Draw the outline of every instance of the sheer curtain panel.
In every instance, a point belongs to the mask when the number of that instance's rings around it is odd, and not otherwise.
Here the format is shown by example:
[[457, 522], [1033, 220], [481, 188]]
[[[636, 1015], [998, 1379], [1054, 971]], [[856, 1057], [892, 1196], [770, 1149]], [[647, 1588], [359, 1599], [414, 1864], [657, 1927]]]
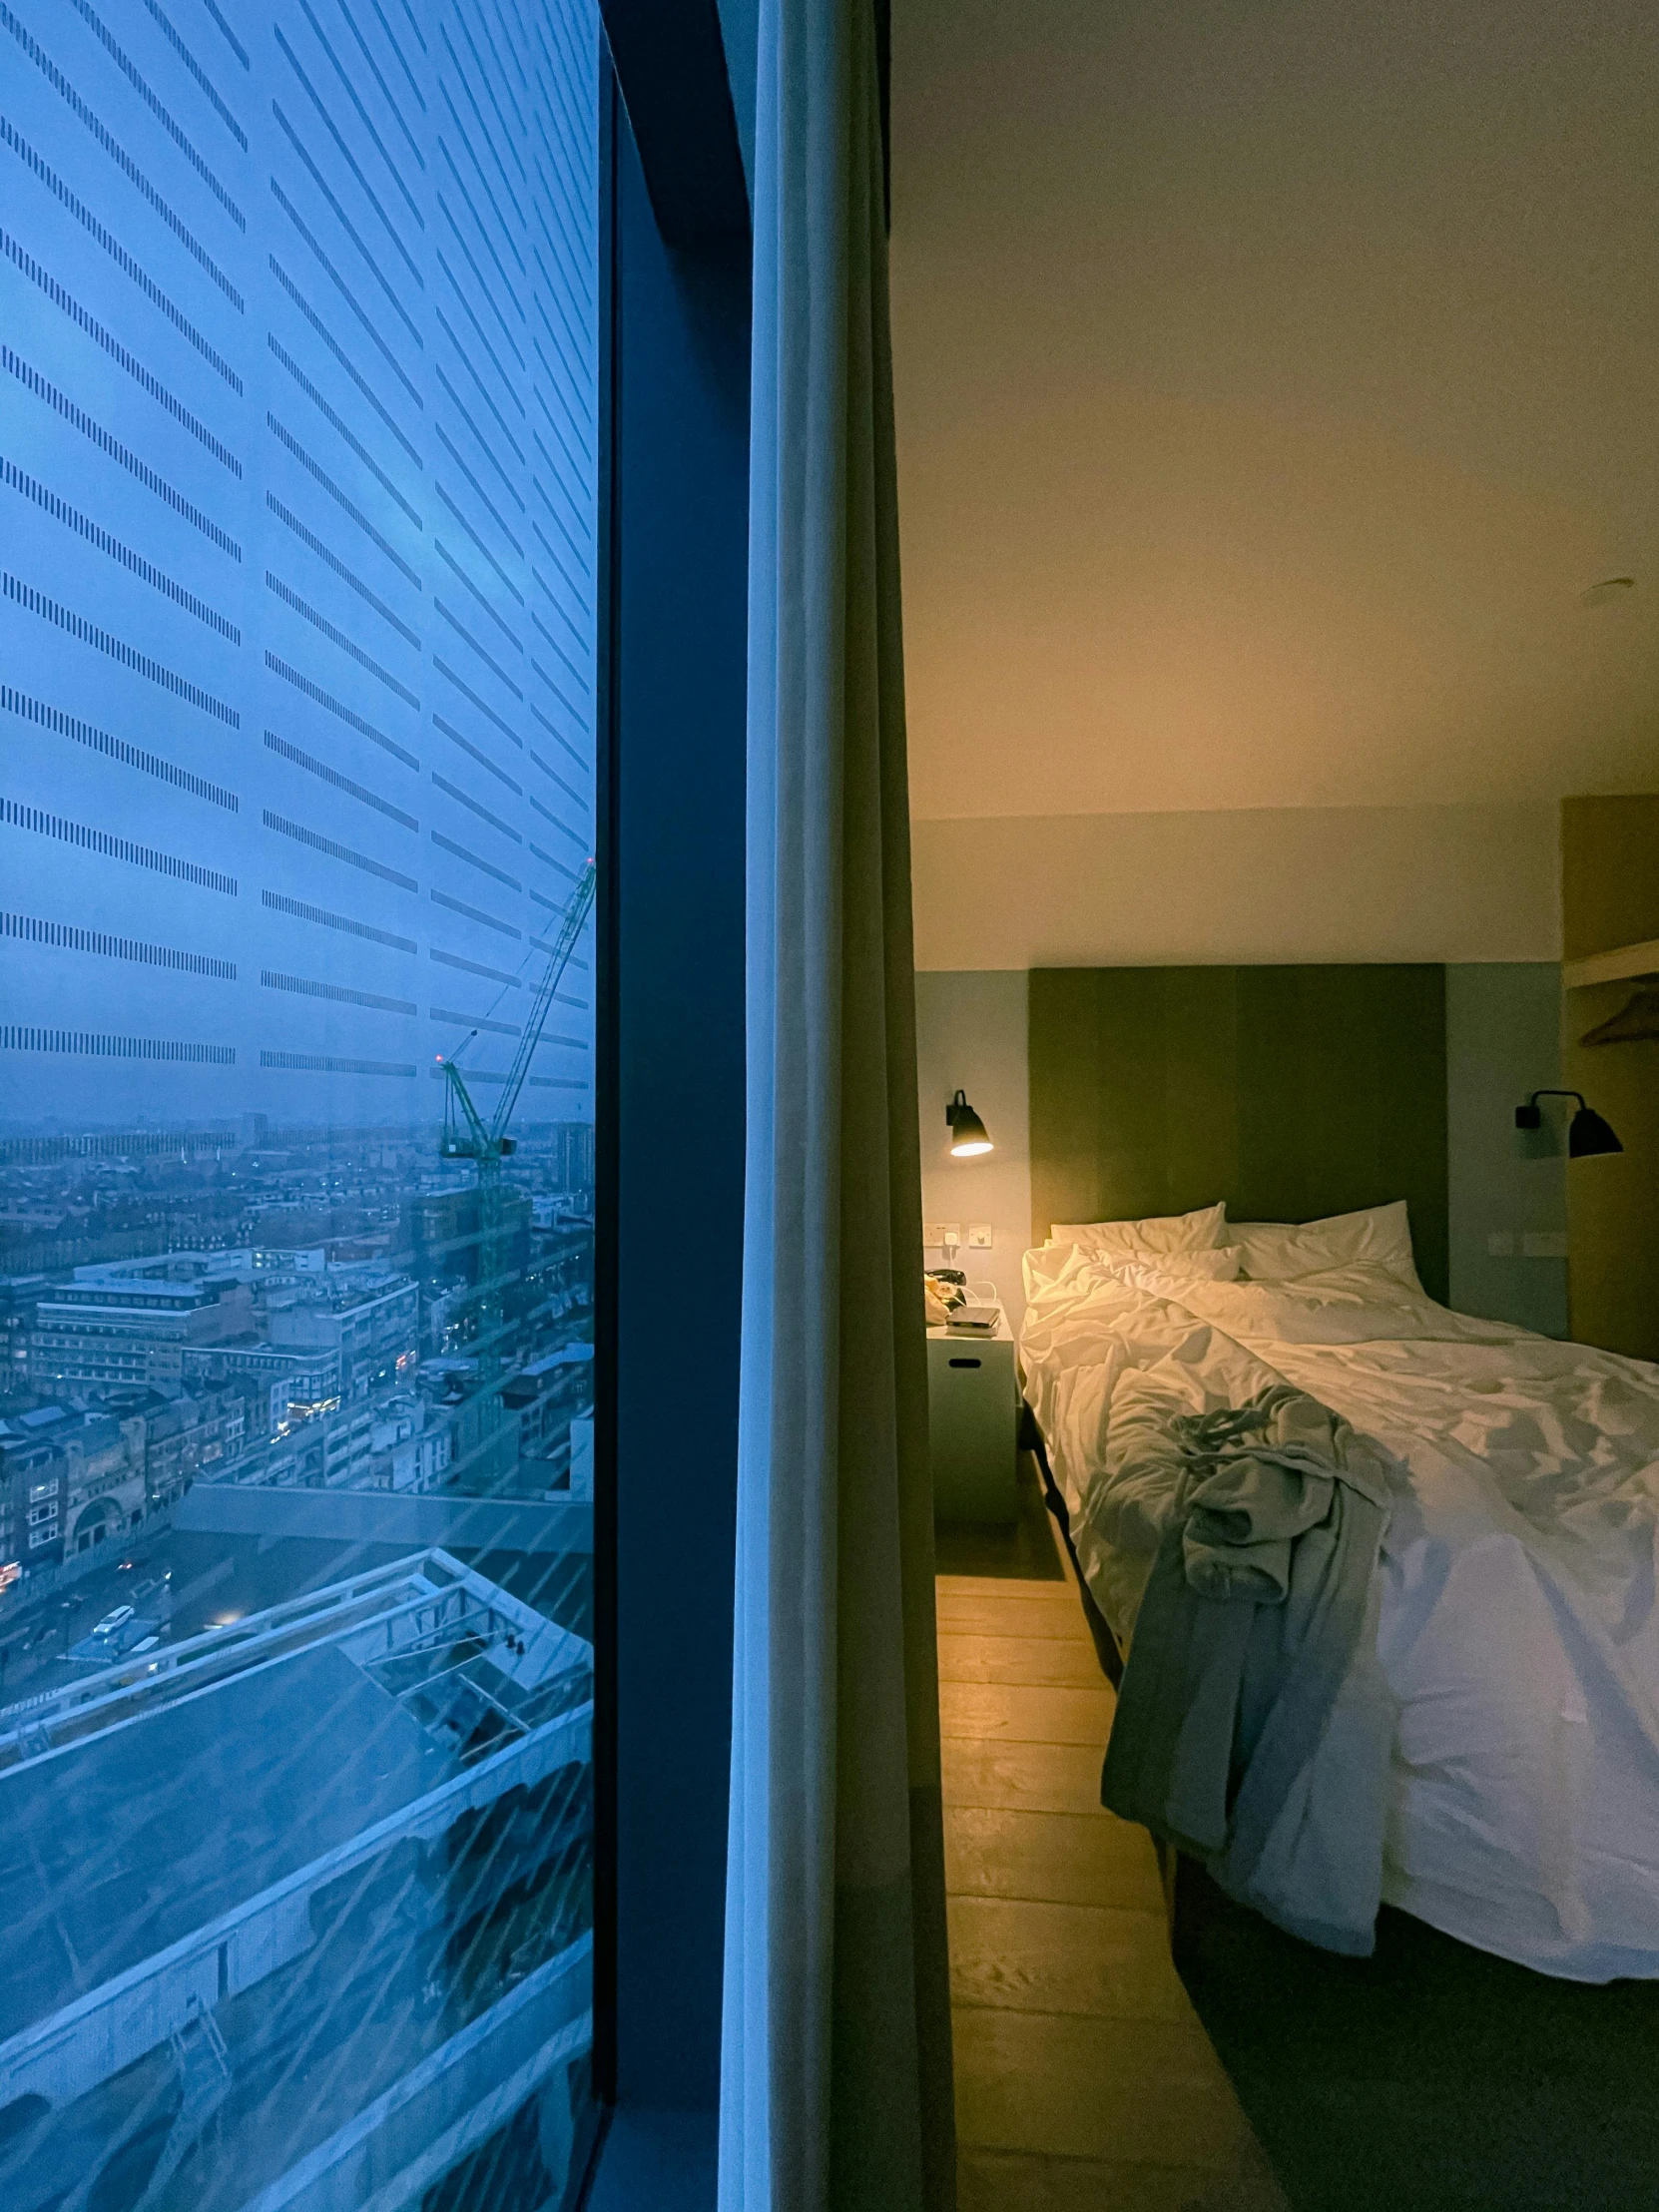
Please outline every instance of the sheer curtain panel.
[[875, 40], [869, 0], [762, 0], [756, 154], [748, 828], [748, 1144], [732, 1785], [721, 2142], [721, 2212], [946, 2211], [954, 2204], [954, 2154], [922, 1309], [909, 856], [885, 242]]

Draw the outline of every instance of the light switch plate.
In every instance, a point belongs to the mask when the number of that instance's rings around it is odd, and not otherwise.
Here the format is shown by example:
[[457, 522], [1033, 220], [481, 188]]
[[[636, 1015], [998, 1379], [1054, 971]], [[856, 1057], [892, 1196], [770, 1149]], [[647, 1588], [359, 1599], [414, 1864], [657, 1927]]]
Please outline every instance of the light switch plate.
[[1565, 1231], [1524, 1233], [1521, 1242], [1522, 1256], [1535, 1259], [1563, 1260], [1568, 1257], [1568, 1237]]
[[967, 1242], [970, 1249], [991, 1249], [993, 1242], [993, 1234], [992, 1225], [987, 1223], [969, 1225]]

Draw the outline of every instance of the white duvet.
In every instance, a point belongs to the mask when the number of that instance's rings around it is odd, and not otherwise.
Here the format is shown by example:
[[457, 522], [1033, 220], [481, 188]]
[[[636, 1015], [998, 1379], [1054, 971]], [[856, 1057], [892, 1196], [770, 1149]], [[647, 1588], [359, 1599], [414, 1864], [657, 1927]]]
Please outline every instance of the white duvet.
[[1352, 1267], [1286, 1284], [1202, 1281], [1161, 1264], [1106, 1264], [1054, 1248], [1027, 1256], [1028, 1307], [1020, 1341], [1027, 1385], [1090, 1589], [1120, 1636], [1130, 1631], [1175, 1476], [1163, 1429], [1169, 1412], [1237, 1403], [1280, 1378], [1303, 1388], [1388, 1448], [1405, 1466], [1383, 1551], [1380, 1657], [1397, 1707], [1382, 1897], [1459, 1939], [1554, 1973], [1587, 1980], [1659, 1975], [1659, 1612], [1655, 1600], [1655, 1529], [1659, 1522], [1659, 1367], [1450, 1313], [1377, 1267]]

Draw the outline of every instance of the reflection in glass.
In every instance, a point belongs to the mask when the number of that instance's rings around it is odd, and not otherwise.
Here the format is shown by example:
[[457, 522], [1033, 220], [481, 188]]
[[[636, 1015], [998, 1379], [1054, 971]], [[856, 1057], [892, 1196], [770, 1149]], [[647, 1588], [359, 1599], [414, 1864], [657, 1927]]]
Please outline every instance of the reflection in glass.
[[244, 6], [25, 0], [0, 16], [0, 2203], [7, 2212], [538, 2212], [565, 2199], [590, 2122], [594, 1098], [593, 942], [598, 32], [591, 0], [264, 0]]

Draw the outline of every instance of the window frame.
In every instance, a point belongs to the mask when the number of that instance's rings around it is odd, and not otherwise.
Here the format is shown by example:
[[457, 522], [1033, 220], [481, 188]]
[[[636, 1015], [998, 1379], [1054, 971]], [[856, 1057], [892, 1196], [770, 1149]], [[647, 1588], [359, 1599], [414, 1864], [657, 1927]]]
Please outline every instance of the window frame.
[[601, 90], [601, 612], [596, 1096], [595, 1872], [594, 2141], [575, 2201], [593, 2207], [713, 2207], [715, 2198], [730, 1731], [744, 1149], [744, 836], [747, 668], [750, 233], [748, 196], [720, 16], [670, 0], [601, 0], [610, 55]]

